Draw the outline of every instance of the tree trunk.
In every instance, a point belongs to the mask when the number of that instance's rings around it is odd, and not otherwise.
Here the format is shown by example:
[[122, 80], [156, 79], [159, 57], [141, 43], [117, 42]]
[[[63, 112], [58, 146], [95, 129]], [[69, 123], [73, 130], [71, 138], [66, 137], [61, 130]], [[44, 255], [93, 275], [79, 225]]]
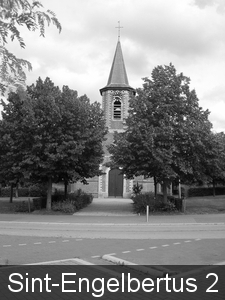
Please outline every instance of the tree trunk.
[[8, 202], [12, 203], [13, 201], [13, 188], [14, 184], [12, 183], [11, 182], [10, 189], [10, 201]]
[[18, 184], [17, 182], [15, 190], [15, 197], [18, 198], [19, 197], [18, 188], [19, 190]]
[[64, 193], [65, 201], [67, 199], [68, 191], [68, 181], [66, 180], [64, 180]]
[[47, 195], [47, 199], [46, 208], [47, 210], [51, 210], [51, 204], [52, 188], [52, 179], [50, 176], [48, 179], [48, 184]]
[[165, 179], [163, 182], [163, 202], [166, 203], [167, 203], [167, 182]]

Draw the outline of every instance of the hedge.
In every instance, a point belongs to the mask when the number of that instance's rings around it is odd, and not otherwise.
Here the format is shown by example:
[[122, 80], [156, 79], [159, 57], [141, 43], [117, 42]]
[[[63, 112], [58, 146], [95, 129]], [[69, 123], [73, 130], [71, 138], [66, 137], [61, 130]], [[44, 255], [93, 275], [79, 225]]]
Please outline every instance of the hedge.
[[[212, 196], [213, 194], [213, 188], [211, 187], [203, 187], [199, 188], [190, 188], [188, 191], [188, 197], [195, 197], [208, 196]], [[225, 187], [215, 187], [215, 194], [218, 195], [224, 195], [225, 193]]]
[[182, 199], [177, 198], [170, 196], [168, 196], [168, 202], [166, 203], [163, 202], [163, 195], [159, 194], [155, 197], [154, 193], [150, 192], [149, 193], [145, 193], [137, 195], [133, 197], [132, 198], [133, 202], [134, 212], [142, 214], [146, 213], [146, 207], [149, 206], [149, 210], [150, 212], [161, 211], [181, 211], [182, 209]]
[[[38, 197], [42, 196], [46, 194], [46, 189], [42, 186], [36, 185], [34, 185], [30, 187], [30, 196], [33, 197]], [[21, 197], [28, 197], [29, 195], [29, 188], [27, 187], [19, 187], [18, 190], [18, 196]], [[0, 189], [0, 196], [3, 197], [10, 197], [10, 195], [11, 187], [5, 187]], [[13, 188], [13, 197], [17, 196], [16, 195], [16, 188]]]

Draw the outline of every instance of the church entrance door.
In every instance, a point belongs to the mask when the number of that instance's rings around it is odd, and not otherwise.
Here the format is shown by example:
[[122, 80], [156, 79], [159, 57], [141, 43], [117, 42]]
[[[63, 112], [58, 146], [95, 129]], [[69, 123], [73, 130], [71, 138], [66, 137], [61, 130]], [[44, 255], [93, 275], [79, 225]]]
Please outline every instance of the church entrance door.
[[111, 197], [123, 197], [123, 174], [121, 174], [119, 169], [113, 169], [109, 171], [109, 175], [108, 196]]

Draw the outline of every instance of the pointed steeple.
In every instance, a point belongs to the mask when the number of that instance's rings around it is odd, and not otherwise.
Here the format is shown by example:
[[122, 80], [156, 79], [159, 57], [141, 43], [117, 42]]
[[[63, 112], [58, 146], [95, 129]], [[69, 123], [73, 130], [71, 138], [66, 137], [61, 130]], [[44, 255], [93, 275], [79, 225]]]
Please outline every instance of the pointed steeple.
[[107, 86], [117, 85], [122, 86], [127, 86], [129, 85], [123, 57], [120, 40], [118, 41], [114, 57], [110, 73], [108, 81]]
[[110, 89], [123, 89], [130, 90], [134, 91], [134, 90], [129, 84], [127, 75], [124, 61], [122, 51], [120, 40], [118, 40], [114, 57], [113, 61], [108, 80], [107, 84], [104, 88], [100, 89], [100, 91], [101, 95], [103, 91]]

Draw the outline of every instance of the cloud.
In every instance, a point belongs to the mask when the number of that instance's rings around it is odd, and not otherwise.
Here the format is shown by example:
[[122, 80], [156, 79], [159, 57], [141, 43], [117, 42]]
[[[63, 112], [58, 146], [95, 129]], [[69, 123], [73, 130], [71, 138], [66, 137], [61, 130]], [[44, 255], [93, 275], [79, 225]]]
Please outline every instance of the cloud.
[[223, 127], [220, 113], [224, 107], [222, 98], [225, 74], [225, 62], [224, 58], [225, 46], [225, 18], [218, 10], [223, 11], [225, 0], [207, 0], [126, 0], [66, 0], [62, 1], [49, 0], [43, 2], [44, 6], [54, 11], [61, 23], [63, 28], [61, 34], [52, 26], [46, 29], [46, 38], [41, 38], [38, 33], [30, 32], [20, 27], [27, 46], [25, 50], [20, 49], [15, 41], [8, 46], [17, 56], [28, 60], [33, 64], [33, 71], [27, 73], [27, 85], [35, 82], [40, 75], [43, 79], [48, 76], [58, 85], [69, 85], [71, 89], [76, 89], [80, 95], [86, 93], [92, 101], [96, 100], [101, 101], [99, 89], [106, 85], [110, 70], [117, 42], [117, 22], [121, 20], [121, 43], [130, 85], [134, 88], [142, 86], [142, 77], [151, 76], [152, 69], [158, 65], [173, 63], [178, 73], [182, 72], [191, 79], [191, 87], [195, 88], [200, 100], [200, 105], [205, 109], [209, 108], [212, 112], [213, 123]]
[[210, 112], [209, 120], [213, 123], [213, 127], [215, 131], [220, 132], [222, 131], [225, 132], [225, 120], [224, 116], [225, 106], [225, 102], [223, 101], [218, 101], [220, 102], [215, 102], [210, 108], [211, 114]]
[[224, 13], [225, 11], [225, 4], [224, 0], [194, 0], [194, 5], [198, 6], [199, 8], [203, 9], [210, 6], [214, 6], [215, 7], [217, 12], [220, 13]]
[[224, 131], [225, 133], [225, 120], [224, 116], [225, 106], [225, 86], [221, 85], [217, 85], [204, 92], [206, 93], [202, 96], [204, 97], [204, 101], [205, 107], [206, 105], [210, 112], [209, 120], [213, 123], [215, 131]]

